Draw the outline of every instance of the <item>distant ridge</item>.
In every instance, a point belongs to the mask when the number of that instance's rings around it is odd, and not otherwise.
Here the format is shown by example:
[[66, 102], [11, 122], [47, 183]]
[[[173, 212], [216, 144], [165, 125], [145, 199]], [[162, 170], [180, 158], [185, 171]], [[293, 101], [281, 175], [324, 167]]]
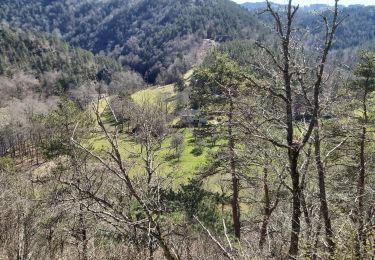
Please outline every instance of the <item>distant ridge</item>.
[[[346, 6], [340, 5], [340, 16], [344, 19], [342, 23], [338, 28], [333, 47], [335, 49], [361, 48], [362, 47], [367, 46], [375, 40], [375, 6], [355, 5]], [[297, 16], [296, 22], [300, 27], [308, 30], [314, 36], [318, 37], [322, 33], [320, 25], [320, 19], [315, 12], [326, 12], [332, 7], [324, 4], [313, 4], [308, 6], [301, 6]], [[252, 13], [258, 14], [260, 10], [264, 10], [266, 6], [264, 2], [257, 2], [253, 3], [245, 3], [241, 5]], [[268, 24], [272, 23], [272, 19], [267, 13], [262, 15], [258, 15], [259, 19], [263, 21], [263, 23]], [[276, 9], [285, 10], [285, 5], [272, 3], [272, 6]], [[331, 14], [327, 13], [325, 14], [328, 16]]]
[[[316, 10], [317, 11], [326, 9], [333, 6], [331, 6], [327, 4], [313, 4], [309, 5], [302, 5], [300, 6], [301, 10], [308, 11], [312, 11]], [[244, 7], [249, 10], [256, 10], [263, 9], [267, 6], [266, 5], [265, 1], [262, 1], [258, 2], [248, 2], [241, 4]], [[276, 8], [280, 8], [285, 7], [287, 6], [283, 4], [279, 4], [271, 2], [272, 6]], [[362, 7], [365, 5], [349, 5], [348, 7], [356, 6], [357, 7]], [[341, 5], [338, 6], [341, 8], [343, 8], [347, 6]]]

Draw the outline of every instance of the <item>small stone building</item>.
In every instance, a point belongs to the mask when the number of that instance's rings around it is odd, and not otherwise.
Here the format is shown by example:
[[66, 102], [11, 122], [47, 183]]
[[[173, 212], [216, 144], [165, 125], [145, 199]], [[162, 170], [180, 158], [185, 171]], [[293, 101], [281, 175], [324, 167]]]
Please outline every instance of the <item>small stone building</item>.
[[186, 109], [182, 111], [180, 115], [180, 125], [183, 126], [193, 126], [198, 127], [202, 126], [207, 125], [207, 119], [203, 116], [201, 114], [199, 110], [193, 109]]

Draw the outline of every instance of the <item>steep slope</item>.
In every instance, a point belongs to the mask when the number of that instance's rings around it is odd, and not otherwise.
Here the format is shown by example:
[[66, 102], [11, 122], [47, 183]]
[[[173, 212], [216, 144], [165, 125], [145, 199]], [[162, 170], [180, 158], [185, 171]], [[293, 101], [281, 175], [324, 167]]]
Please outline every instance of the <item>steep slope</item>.
[[8, 106], [8, 102], [12, 103], [13, 98], [21, 101], [28, 98], [35, 98], [41, 101], [46, 98], [64, 93], [77, 100], [81, 98], [84, 92], [88, 95], [96, 92], [91, 82], [98, 80], [102, 81], [104, 85], [109, 84], [112, 77], [122, 73], [121, 65], [114, 60], [105, 56], [95, 55], [88, 51], [70, 46], [66, 43], [52, 36], [42, 33], [33, 33], [5, 26], [0, 26], [0, 91], [1, 95], [0, 108], [4, 106]]
[[22, 0], [6, 0], [0, 2], [0, 18], [8, 23], [26, 28], [53, 33], [60, 35], [71, 44], [99, 53], [103, 52], [119, 59], [124, 66], [128, 66], [143, 74], [149, 82], [173, 82], [181, 73], [194, 63], [195, 59], [194, 49], [206, 38], [218, 41], [252, 36], [256, 37], [261, 28], [252, 14], [230, 0], [109, 0], [105, 1], [95, 0], [74, 1], [70, 0], [38, 0], [34, 1]]
[[15, 142], [32, 142], [30, 135], [39, 136], [43, 130], [38, 123], [38, 118], [56, 107], [60, 99], [65, 100], [67, 96], [84, 110], [97, 96], [97, 86], [114, 89], [117, 85], [124, 89], [132, 86], [121, 80], [124, 76], [134, 77], [132, 73], [122, 71], [121, 65], [111, 58], [94, 54], [88, 51], [75, 47], [70, 46], [66, 43], [46, 33], [37, 33], [0, 25], [0, 155], [7, 152], [9, 147], [14, 147]]
[[36, 34], [5, 26], [0, 26], [0, 75], [6, 75], [10, 76], [18, 71], [22, 71], [30, 73], [38, 77], [47, 72], [58, 72], [63, 73], [71, 77], [75, 77], [77, 82], [89, 79], [94, 79], [99, 71], [105, 68], [115, 71], [119, 71], [122, 67], [114, 60], [104, 56], [96, 56], [90, 52], [82, 49], [69, 46], [68, 44], [56, 38], [46, 34]]

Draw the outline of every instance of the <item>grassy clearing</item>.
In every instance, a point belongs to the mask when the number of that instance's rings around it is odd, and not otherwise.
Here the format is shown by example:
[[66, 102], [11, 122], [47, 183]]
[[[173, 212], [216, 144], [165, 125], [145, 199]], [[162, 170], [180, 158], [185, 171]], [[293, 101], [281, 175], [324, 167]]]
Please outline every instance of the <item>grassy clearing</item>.
[[[169, 176], [173, 178], [173, 184], [174, 188], [178, 188], [182, 184], [186, 184], [195, 174], [198, 169], [203, 166], [207, 158], [210, 148], [204, 147], [202, 154], [197, 155], [193, 152], [196, 147], [193, 134], [192, 129], [182, 129], [177, 131], [184, 135], [184, 142], [183, 149], [180, 158], [174, 158], [174, 151], [170, 149], [171, 136], [167, 137], [162, 144], [160, 149], [156, 152], [156, 165], [162, 164], [159, 169], [159, 174], [164, 177]], [[141, 145], [136, 142], [129, 136], [123, 133], [120, 137], [120, 141], [119, 145], [121, 154], [124, 158], [132, 162], [133, 166], [131, 173], [135, 174], [144, 172], [142, 165], [143, 163], [142, 158]], [[96, 151], [101, 152], [109, 151], [110, 147], [108, 141], [101, 135], [90, 140], [91, 145]]]
[[110, 100], [110, 97], [104, 97], [106, 98], [102, 98], [99, 102], [98, 107], [98, 111], [100, 114], [104, 113], [107, 108], [107, 105]]
[[[160, 149], [156, 154], [156, 165], [160, 164], [159, 173], [163, 176], [173, 178], [173, 188], [178, 188], [181, 184], [185, 184], [194, 176], [198, 169], [205, 164], [209, 151], [213, 148], [205, 147], [202, 148], [202, 153], [198, 155], [193, 151], [196, 147], [193, 130], [189, 128], [175, 130], [171, 127], [171, 133], [163, 142]], [[136, 102], [140, 104], [146, 101], [155, 104], [161, 100], [165, 101], [169, 112], [172, 113], [175, 108], [176, 93], [174, 84], [164, 86], [145, 89], [137, 92], [132, 95], [132, 99]], [[130, 135], [123, 133], [120, 136], [120, 141], [119, 145], [121, 154], [126, 160], [130, 161], [134, 165], [131, 171], [132, 175], [144, 172], [142, 165], [142, 158], [141, 145], [134, 140]], [[170, 148], [172, 135], [177, 132], [182, 133], [184, 138], [183, 150], [179, 158], [174, 158], [174, 152]], [[89, 141], [93, 148], [98, 152], [107, 152], [110, 148], [109, 144], [105, 137], [101, 135], [93, 138]], [[99, 111], [104, 122], [109, 122], [108, 118], [109, 116], [107, 103], [109, 96], [99, 102]], [[193, 71], [189, 71], [184, 77], [187, 82], [191, 76]], [[107, 125], [111, 129], [111, 125]]]
[[144, 101], [148, 101], [152, 103], [156, 103], [160, 98], [167, 99], [175, 96], [174, 84], [158, 87], [154, 87], [142, 90], [137, 92], [132, 95], [133, 100], [138, 103], [142, 103]]
[[183, 77], [183, 80], [187, 83], [189, 82], [194, 72], [194, 69], [191, 69], [185, 73]]
[[[184, 141], [183, 150], [179, 159], [175, 158], [168, 161], [169, 167], [174, 170], [174, 176], [178, 184], [186, 183], [190, 179], [195, 175], [196, 171], [204, 165], [206, 161], [209, 149], [210, 148], [203, 148], [203, 152], [199, 155], [195, 154], [194, 150], [196, 147], [192, 130], [190, 129], [182, 129], [177, 132], [182, 133], [184, 137]], [[173, 156], [173, 152], [169, 148], [171, 137], [168, 137], [163, 144], [164, 147], [168, 147], [168, 149], [165, 149], [166, 153], [163, 155], [164, 159]]]
[[166, 102], [167, 104], [168, 112], [172, 113], [174, 111], [175, 107], [175, 102], [176, 96], [175, 87], [174, 83], [169, 85], [158, 87], [154, 87], [143, 90], [137, 92], [132, 95], [132, 98], [136, 103], [141, 104], [146, 102], [150, 102], [152, 104], [156, 104], [161, 101]]
[[[193, 152], [197, 147], [193, 133], [193, 129], [189, 128], [180, 129], [176, 129], [170, 128], [171, 133], [163, 142], [160, 149], [156, 152], [155, 161], [155, 165], [160, 165], [156, 174], [166, 178], [170, 183], [172, 189], [178, 190], [181, 185], [187, 184], [190, 180], [196, 176], [197, 172], [204, 167], [209, 157], [210, 152], [217, 151], [218, 146], [211, 147], [208, 140], [206, 140], [206, 145], [202, 146], [201, 154]], [[160, 101], [166, 102], [169, 113], [173, 114], [176, 104], [176, 99], [175, 84], [165, 86], [149, 88], [137, 92], [132, 95], [132, 98], [136, 103], [141, 104], [147, 101], [156, 104]], [[120, 136], [120, 141], [119, 145], [121, 154], [123, 158], [133, 165], [130, 171], [130, 175], [146, 174], [143, 163], [143, 155], [140, 144], [135, 141], [131, 135], [123, 133]], [[206, 179], [204, 186], [209, 191], [221, 193], [223, 185], [226, 188], [231, 177], [227, 174], [217, 174]], [[172, 135], [176, 133], [181, 133], [184, 137], [183, 149], [179, 158], [175, 158], [174, 153], [170, 146]], [[98, 136], [90, 140], [90, 142], [96, 151], [101, 152], [109, 151], [110, 147], [108, 141], [102, 136]], [[100, 101], [99, 106], [99, 112], [109, 129], [113, 131], [113, 125], [110, 124], [110, 115], [107, 105], [109, 97]], [[246, 204], [240, 204], [244, 214], [249, 214], [251, 211]], [[184, 80], [188, 82], [193, 73], [193, 69], [184, 75]], [[170, 122], [173, 126], [173, 122], [180, 119], [177, 117]], [[226, 205], [225, 210], [230, 212], [230, 207]], [[221, 145], [222, 141], [218, 140], [216, 145]]]
[[[158, 169], [158, 174], [171, 180], [172, 188], [177, 189], [194, 177], [197, 173], [206, 163], [210, 153], [217, 150], [218, 146], [211, 147], [207, 139], [206, 144], [201, 147], [201, 154], [193, 152], [198, 147], [195, 141], [192, 128], [174, 129], [170, 127], [170, 134], [163, 142], [158, 152], [157, 150], [155, 165], [162, 164]], [[141, 145], [135, 141], [131, 135], [123, 133], [120, 136], [120, 152], [124, 159], [132, 163], [133, 167], [130, 174], [145, 174], [143, 165]], [[174, 110], [174, 102], [176, 95], [174, 85], [167, 85], [167, 86], [151, 88], [134, 93], [132, 97], [134, 101], [141, 104], [145, 101], [153, 102], [157, 103], [161, 98], [167, 102], [171, 112]], [[170, 147], [172, 135], [176, 133], [181, 133], [184, 137], [183, 149], [180, 158], [174, 158], [174, 152]], [[220, 185], [224, 180], [228, 181], [229, 176], [218, 174], [207, 179], [205, 186], [208, 190], [215, 192], [220, 192]], [[103, 136], [98, 136], [90, 140], [93, 147], [98, 151], [107, 151], [110, 149], [109, 144]], [[104, 122], [109, 122], [109, 115], [106, 100], [102, 100], [99, 104], [99, 108]], [[217, 145], [223, 144], [219, 139]], [[112, 126], [107, 123], [108, 127], [112, 130]], [[187, 75], [186, 78], [188, 78], [192, 75]]]

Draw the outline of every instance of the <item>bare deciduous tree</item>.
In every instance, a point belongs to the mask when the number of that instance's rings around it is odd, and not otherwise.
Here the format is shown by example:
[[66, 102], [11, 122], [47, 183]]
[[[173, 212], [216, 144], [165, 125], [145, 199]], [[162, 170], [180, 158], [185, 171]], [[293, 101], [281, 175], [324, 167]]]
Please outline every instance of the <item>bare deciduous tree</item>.
[[[290, 258], [297, 258], [299, 250], [299, 236], [301, 228], [300, 220], [301, 214], [301, 175], [299, 169], [299, 160], [301, 152], [310, 139], [316, 126], [317, 121], [320, 110], [320, 97], [327, 59], [331, 48], [336, 30], [340, 23], [338, 19], [338, 0], [335, 1], [335, 6], [331, 18], [322, 16], [324, 22], [325, 30], [322, 46], [319, 46], [319, 51], [316, 55], [318, 62], [317, 64], [308, 64], [309, 60], [304, 57], [303, 47], [303, 43], [299, 36], [299, 32], [295, 25], [295, 18], [300, 6], [293, 6], [292, 0], [289, 0], [286, 6], [286, 10], [281, 13], [275, 9], [269, 1], [266, 1], [267, 5], [265, 12], [269, 13], [273, 19], [275, 24], [275, 29], [278, 40], [278, 50], [280, 54], [275, 53], [274, 50], [261, 43], [256, 44], [264, 53], [267, 58], [267, 62], [263, 62], [263, 73], [269, 77], [268, 83], [264, 84], [265, 83], [249, 78], [254, 87], [268, 92], [269, 96], [277, 102], [274, 105], [280, 106], [280, 114], [275, 116], [273, 112], [262, 114], [267, 115], [266, 122], [276, 122], [279, 127], [284, 130], [285, 138], [280, 138], [274, 133], [268, 134], [260, 133], [259, 137], [270, 142], [275, 145], [286, 150], [288, 161], [288, 169], [291, 180], [292, 203], [291, 222], [291, 231], [289, 253]], [[295, 119], [295, 115], [298, 110], [300, 103], [297, 96], [299, 86], [301, 94], [304, 101], [302, 105], [310, 117], [305, 127], [297, 122]], [[311, 79], [310, 75], [315, 75]], [[284, 107], [283, 113], [281, 107]]]

